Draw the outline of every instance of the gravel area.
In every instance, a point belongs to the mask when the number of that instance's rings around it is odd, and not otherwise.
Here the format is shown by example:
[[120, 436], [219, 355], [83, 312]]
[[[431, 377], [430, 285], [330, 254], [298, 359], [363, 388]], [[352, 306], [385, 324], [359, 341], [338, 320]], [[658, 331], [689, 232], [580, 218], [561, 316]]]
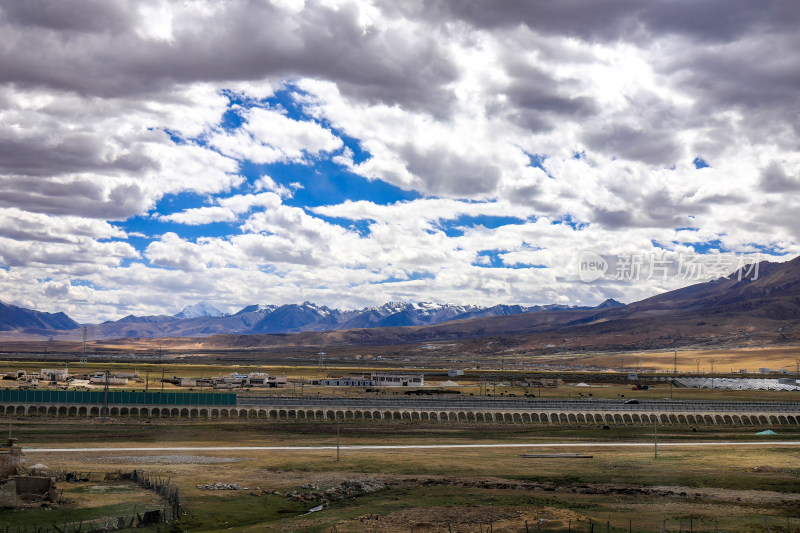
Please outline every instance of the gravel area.
[[87, 462], [121, 464], [208, 464], [231, 463], [242, 461], [240, 458], [220, 457], [193, 455], [177, 454], [175, 455], [163, 455], [151, 456], [147, 455], [135, 456], [109, 456], [81, 457], [79, 460]]

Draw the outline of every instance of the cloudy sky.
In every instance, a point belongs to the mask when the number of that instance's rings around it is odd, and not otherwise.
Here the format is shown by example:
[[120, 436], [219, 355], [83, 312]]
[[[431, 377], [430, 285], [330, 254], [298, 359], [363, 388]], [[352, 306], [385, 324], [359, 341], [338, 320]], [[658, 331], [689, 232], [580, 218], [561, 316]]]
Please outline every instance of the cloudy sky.
[[2, 0], [0, 8], [0, 301], [50, 311], [62, 310], [81, 321], [115, 319], [128, 314], [175, 313], [185, 305], [205, 300], [232, 312], [247, 304], [312, 302], [350, 309], [397, 300], [477, 304], [553, 302], [592, 305], [610, 297], [629, 302], [690, 282], [678, 275], [581, 281], [577, 261], [584, 250], [617, 257], [751, 256], [783, 261], [798, 254], [800, 239], [800, 11], [794, 1], [707, 0], [488, 1], [212, 1]]

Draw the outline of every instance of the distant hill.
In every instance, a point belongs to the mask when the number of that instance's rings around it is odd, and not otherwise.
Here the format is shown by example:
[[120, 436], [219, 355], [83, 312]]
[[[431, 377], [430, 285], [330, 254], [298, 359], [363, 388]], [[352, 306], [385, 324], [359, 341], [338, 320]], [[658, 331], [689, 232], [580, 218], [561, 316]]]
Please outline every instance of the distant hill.
[[1, 302], [0, 300], [0, 331], [37, 330], [54, 330], [58, 331], [78, 328], [79, 324], [62, 312], [56, 313], [48, 313], [19, 307]]

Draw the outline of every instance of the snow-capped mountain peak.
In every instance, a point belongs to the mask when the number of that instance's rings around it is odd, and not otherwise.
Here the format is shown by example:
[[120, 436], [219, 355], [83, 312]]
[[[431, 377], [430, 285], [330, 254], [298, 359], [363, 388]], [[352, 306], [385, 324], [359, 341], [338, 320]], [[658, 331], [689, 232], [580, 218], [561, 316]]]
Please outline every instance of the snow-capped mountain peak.
[[181, 311], [173, 316], [176, 318], [183, 319], [205, 317], [221, 317], [226, 315], [226, 314], [207, 302], [200, 302], [196, 304], [187, 306]]
[[268, 304], [254, 304], [246, 306], [233, 315], [236, 316], [248, 313], [270, 313], [276, 309], [277, 309], [277, 306]]

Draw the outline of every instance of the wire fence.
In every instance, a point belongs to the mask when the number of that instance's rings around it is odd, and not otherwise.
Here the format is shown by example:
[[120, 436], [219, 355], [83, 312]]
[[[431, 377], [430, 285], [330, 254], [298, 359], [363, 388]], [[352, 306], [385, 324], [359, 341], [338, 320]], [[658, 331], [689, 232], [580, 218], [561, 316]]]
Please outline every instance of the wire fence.
[[181, 501], [178, 487], [171, 483], [171, 479], [164, 479], [160, 476], [137, 470], [127, 473], [77, 472], [60, 470], [53, 473], [53, 477], [58, 481], [74, 482], [83, 481], [109, 481], [126, 480], [131, 481], [143, 488], [154, 492], [165, 501], [163, 506], [137, 511], [135, 505], [133, 512], [78, 521], [69, 521], [65, 518], [61, 523], [51, 521], [40, 524], [17, 526], [6, 525], [4, 529], [0, 528], [0, 533], [51, 533], [94, 533], [115, 531], [154, 526], [180, 519], [182, 515]]

